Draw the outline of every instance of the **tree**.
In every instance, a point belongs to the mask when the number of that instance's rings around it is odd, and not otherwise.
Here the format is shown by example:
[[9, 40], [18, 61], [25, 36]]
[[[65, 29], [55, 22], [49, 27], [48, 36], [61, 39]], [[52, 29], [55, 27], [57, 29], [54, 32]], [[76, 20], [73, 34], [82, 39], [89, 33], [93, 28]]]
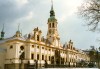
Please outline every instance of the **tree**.
[[[91, 67], [91, 65], [95, 65], [95, 61], [96, 63], [96, 64], [99, 68], [99, 64], [100, 58], [99, 60], [100, 56], [100, 53], [98, 49], [93, 46], [91, 46], [91, 49], [89, 51], [90, 62], [89, 66]], [[99, 47], [99, 49], [100, 49], [100, 48]]]
[[100, 0], [85, 0], [85, 2], [79, 7], [79, 11], [78, 14], [82, 17], [84, 17], [87, 21], [87, 25], [88, 25], [90, 30], [93, 31], [100, 30], [99, 25], [100, 27], [99, 23], [100, 25]]
[[95, 50], [90, 50], [89, 53], [90, 58], [90, 62], [95, 61]]
[[90, 60], [91, 62], [96, 61], [96, 48], [94, 46], [90, 46], [89, 57], [90, 55]]

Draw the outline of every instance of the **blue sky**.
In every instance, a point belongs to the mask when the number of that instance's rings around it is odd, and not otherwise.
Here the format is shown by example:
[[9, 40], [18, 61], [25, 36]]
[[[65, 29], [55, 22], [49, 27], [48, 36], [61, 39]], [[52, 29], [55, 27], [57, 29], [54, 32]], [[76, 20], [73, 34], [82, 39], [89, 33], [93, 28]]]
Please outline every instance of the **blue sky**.
[[[22, 30], [23, 35], [27, 34], [32, 32], [35, 27], [40, 27], [38, 28], [42, 30], [42, 35], [45, 36], [46, 36], [47, 30], [47, 21], [49, 17], [50, 14], [49, 14], [51, 6], [51, 1], [49, 0], [0, 0], [0, 30], [2, 30], [2, 25], [5, 24], [5, 30], [4, 28], [6, 38], [10, 37], [14, 35], [18, 28], [18, 24], [20, 23], [20, 30]], [[74, 46], [77, 48], [86, 49], [90, 48], [91, 45], [93, 45], [97, 47], [99, 47], [99, 42], [96, 40], [99, 39], [99, 33], [97, 32], [92, 32], [88, 31], [88, 27], [86, 26], [85, 25], [86, 21], [85, 21], [77, 15], [77, 7], [79, 7], [83, 1], [84, 0], [55, 0], [53, 1], [55, 14], [58, 21], [58, 31], [61, 39], [60, 39], [62, 44], [69, 41], [70, 39], [74, 42]]]

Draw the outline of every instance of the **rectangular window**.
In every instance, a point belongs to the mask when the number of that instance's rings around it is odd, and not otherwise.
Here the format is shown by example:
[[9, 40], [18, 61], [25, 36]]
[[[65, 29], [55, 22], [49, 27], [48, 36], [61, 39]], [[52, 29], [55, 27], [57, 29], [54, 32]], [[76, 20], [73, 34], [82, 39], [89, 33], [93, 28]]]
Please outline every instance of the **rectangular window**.
[[39, 54], [37, 54], [37, 60], [39, 60]]
[[42, 60], [44, 60], [44, 55], [42, 55]]
[[31, 59], [34, 59], [34, 54], [31, 54]]

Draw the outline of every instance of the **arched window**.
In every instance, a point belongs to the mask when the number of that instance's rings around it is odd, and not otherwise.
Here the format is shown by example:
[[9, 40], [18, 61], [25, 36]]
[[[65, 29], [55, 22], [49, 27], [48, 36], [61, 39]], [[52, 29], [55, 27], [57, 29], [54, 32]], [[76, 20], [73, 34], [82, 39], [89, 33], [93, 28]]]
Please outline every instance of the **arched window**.
[[39, 41], [39, 35], [37, 35], [37, 41]]
[[53, 29], [54, 27], [54, 22], [52, 25]]

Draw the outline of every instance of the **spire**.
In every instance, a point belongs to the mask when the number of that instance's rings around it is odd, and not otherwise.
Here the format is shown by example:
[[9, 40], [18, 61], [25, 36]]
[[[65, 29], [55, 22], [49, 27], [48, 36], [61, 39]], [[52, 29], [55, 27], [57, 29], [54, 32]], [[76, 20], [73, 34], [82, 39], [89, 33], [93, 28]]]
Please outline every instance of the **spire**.
[[20, 22], [18, 25], [18, 30], [17, 30], [15, 35], [13, 36], [17, 37], [21, 37], [20, 26]]
[[51, 5], [52, 3], [50, 13], [50, 17], [55, 16], [55, 13], [53, 9], [53, 0], [51, 0]]
[[20, 22], [18, 25], [18, 32], [20, 27]]
[[52, 3], [51, 7], [51, 10], [53, 10], [53, 0], [51, 0], [51, 5]]
[[3, 23], [2, 33], [4, 30], [4, 25]]

